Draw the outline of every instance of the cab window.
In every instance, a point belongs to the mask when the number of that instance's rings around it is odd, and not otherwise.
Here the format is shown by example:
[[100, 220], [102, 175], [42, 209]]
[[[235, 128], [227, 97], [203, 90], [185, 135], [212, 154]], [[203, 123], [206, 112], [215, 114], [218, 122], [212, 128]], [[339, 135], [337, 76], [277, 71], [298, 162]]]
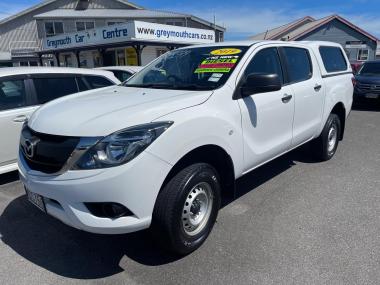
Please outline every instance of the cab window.
[[335, 47], [321, 46], [319, 49], [322, 60], [324, 65], [327, 72], [333, 72], [346, 71], [347, 69], [347, 63], [345, 59], [341, 49], [339, 47]]
[[309, 53], [306, 49], [302, 48], [290, 47], [284, 47], [283, 50], [285, 58], [287, 64], [288, 82], [286, 83], [294, 83], [309, 80], [312, 76], [312, 66]]
[[260, 51], [255, 55], [247, 67], [244, 75], [247, 76], [252, 73], [261, 74], [277, 74], [283, 83], [283, 75], [281, 65], [277, 48], [273, 47], [271, 48], [267, 48]]
[[26, 94], [24, 80], [20, 79], [21, 80], [0, 80], [0, 111], [14, 109], [24, 107], [26, 106]]

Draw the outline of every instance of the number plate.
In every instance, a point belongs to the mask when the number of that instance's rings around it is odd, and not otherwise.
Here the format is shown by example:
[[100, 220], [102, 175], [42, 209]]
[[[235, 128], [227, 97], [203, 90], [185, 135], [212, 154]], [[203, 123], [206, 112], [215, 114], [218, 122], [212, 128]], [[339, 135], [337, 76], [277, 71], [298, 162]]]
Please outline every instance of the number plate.
[[366, 98], [375, 99], [377, 99], [379, 96], [379, 94], [378, 94], [369, 93], [365, 95]]
[[43, 197], [35, 193], [31, 192], [27, 189], [25, 189], [26, 191], [27, 197], [30, 203], [31, 203], [41, 210], [41, 211], [46, 212], [45, 202], [44, 201]]

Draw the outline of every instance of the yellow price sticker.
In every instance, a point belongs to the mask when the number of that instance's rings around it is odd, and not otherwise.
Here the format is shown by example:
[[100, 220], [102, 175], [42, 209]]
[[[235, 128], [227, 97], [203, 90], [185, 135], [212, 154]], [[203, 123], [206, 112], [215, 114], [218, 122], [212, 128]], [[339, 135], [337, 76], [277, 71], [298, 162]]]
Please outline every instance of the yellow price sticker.
[[210, 53], [213, 55], [231, 55], [238, 54], [242, 52], [240, 49], [232, 48], [225, 48], [221, 49], [214, 50]]

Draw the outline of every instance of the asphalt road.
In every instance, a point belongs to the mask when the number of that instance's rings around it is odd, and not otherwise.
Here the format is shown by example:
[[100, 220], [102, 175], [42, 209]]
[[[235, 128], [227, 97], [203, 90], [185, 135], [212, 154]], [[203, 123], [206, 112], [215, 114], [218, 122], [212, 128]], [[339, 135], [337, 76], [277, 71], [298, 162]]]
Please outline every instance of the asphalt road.
[[103, 236], [89, 234], [72, 229], [45, 215], [28, 203], [15, 173], [0, 176], [0, 284], [216, 284], [380, 284], [380, 106], [373, 108], [365, 106], [352, 112], [347, 123], [346, 136], [333, 160], [325, 163], [316, 163], [310, 159], [307, 148], [292, 152], [247, 175], [238, 181], [238, 197], [233, 201], [228, 201], [221, 211], [216, 225], [211, 235], [202, 248], [189, 256], [179, 259], [168, 255], [157, 247], [147, 232], [118, 236]]

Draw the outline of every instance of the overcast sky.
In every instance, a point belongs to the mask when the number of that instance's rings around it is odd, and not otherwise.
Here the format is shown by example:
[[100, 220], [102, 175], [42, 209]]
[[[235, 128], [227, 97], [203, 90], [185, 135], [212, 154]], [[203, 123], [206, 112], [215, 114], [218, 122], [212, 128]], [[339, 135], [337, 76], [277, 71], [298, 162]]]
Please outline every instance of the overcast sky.
[[[138, 0], [133, 2], [148, 9], [167, 10], [192, 14], [208, 20], [213, 21], [213, 14], [216, 16], [217, 24], [224, 25], [227, 29], [226, 39], [232, 40], [239, 39], [244, 39], [249, 36], [286, 23], [308, 15], [316, 18], [320, 18], [332, 14], [339, 14], [370, 33], [380, 38], [380, 0], [283, 0], [267, 0], [263, 1], [249, 0], [193, 0], [189, 1], [165, 0]], [[0, 19], [8, 16], [39, 2], [38, 0], [0, 0]]]

